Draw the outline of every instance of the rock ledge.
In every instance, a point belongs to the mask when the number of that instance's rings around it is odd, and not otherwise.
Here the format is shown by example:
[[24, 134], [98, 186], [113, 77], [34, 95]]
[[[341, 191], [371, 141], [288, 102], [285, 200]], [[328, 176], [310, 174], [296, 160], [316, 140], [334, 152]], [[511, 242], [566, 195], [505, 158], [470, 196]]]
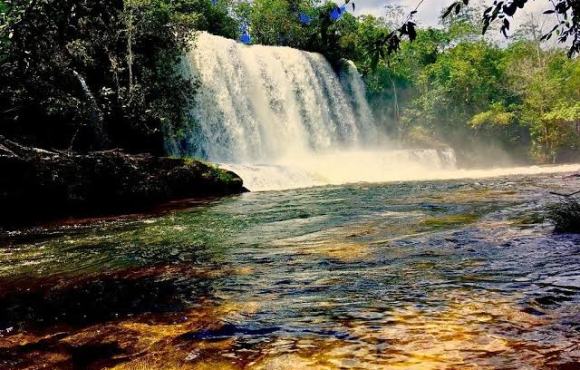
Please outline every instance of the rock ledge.
[[21, 145], [0, 136], [0, 226], [72, 215], [86, 215], [139, 210], [166, 201], [174, 199], [218, 195], [236, 194], [245, 191], [241, 178], [236, 174], [196, 160], [175, 158], [159, 157], [148, 155], [130, 155], [118, 150], [95, 152], [84, 154], [75, 154], [45, 150]]

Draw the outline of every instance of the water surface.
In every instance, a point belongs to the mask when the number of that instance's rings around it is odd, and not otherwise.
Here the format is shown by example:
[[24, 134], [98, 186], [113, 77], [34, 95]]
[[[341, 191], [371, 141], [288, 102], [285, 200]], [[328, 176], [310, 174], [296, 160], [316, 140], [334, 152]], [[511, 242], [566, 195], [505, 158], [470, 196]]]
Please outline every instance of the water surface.
[[130, 217], [17, 231], [5, 234], [0, 241], [0, 368], [91, 368], [298, 369], [302, 368], [479, 369], [578, 369], [580, 358], [580, 236], [554, 235], [541, 218], [542, 204], [552, 200], [547, 192], [580, 188], [579, 179], [558, 174], [475, 180], [346, 185], [248, 194], [213, 201], [158, 216]]

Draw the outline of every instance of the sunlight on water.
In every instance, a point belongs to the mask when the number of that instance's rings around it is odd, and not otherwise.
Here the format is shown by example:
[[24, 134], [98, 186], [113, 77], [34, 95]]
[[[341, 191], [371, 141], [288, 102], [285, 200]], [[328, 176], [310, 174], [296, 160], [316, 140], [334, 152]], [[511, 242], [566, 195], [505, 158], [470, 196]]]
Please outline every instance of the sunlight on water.
[[580, 187], [579, 179], [555, 174], [468, 181], [424, 182], [375, 185], [367, 184], [245, 194], [146, 219], [121, 219], [96, 223], [16, 232], [0, 241], [0, 367], [14, 369], [39, 368], [38, 363], [50, 368], [313, 369], [575, 369], [580, 359], [579, 315], [580, 293], [580, 238], [572, 235], [554, 236], [538, 216], [535, 223], [520, 223], [521, 218], [540, 213], [548, 190], [567, 191]]

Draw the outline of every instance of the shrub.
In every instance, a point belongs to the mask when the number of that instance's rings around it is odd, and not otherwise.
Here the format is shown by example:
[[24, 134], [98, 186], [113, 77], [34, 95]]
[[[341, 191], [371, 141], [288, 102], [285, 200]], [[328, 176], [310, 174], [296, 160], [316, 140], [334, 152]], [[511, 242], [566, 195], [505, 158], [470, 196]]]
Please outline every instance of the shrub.
[[546, 213], [546, 217], [554, 226], [556, 232], [563, 232], [580, 233], [580, 204], [577, 198], [570, 197], [557, 203], [549, 205]]

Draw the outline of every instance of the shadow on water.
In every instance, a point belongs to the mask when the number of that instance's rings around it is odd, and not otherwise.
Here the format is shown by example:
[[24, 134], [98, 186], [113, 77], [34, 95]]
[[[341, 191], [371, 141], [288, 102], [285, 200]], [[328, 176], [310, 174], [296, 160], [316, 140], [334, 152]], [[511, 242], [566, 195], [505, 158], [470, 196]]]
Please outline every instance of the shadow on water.
[[147, 268], [125, 270], [107, 274], [63, 279], [56, 277], [51, 279], [19, 281], [15, 283], [0, 281], [0, 328], [15, 327], [21, 329], [41, 329], [55, 325], [81, 327], [104, 321], [112, 320], [142, 313], [156, 313], [179, 312], [201, 297], [205, 297], [211, 289], [211, 273], [198, 271], [187, 265], [166, 265]]
[[[33, 279], [10, 281], [3, 279], [0, 283], [0, 328], [10, 328], [8, 332], [28, 333], [30, 337], [24, 340], [26, 344], [13, 347], [0, 346], [0, 362], [17, 366], [23, 359], [26, 364], [26, 354], [47, 351], [64, 352], [70, 356], [69, 361], [76, 368], [83, 368], [96, 361], [126, 354], [116, 341], [94, 342], [77, 345], [73, 343], [63, 344], [62, 339], [69, 338], [71, 334], [82, 332], [97, 324], [116, 323], [135, 317], [170, 321], [192, 307], [207, 299], [211, 294], [213, 282], [226, 272], [222, 266], [212, 270], [209, 265], [203, 269], [183, 264], [173, 264], [129, 269], [108, 274], [97, 274], [67, 278], [56, 276], [46, 279]], [[4, 344], [0, 336], [0, 344]], [[33, 356], [32, 363], [36, 362]]]

